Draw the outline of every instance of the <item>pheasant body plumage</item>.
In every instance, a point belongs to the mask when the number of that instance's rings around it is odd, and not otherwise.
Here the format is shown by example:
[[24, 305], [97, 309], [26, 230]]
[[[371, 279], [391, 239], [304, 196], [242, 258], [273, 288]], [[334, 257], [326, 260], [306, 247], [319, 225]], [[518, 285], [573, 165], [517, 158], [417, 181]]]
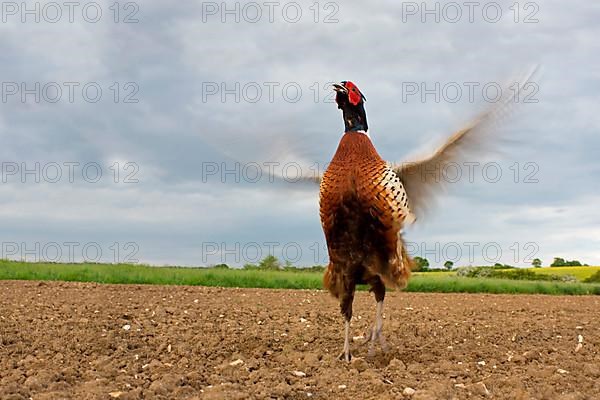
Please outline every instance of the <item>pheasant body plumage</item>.
[[385, 161], [379, 156], [370, 139], [364, 132], [347, 132], [341, 140], [338, 149], [322, 179], [320, 190], [320, 215], [327, 242], [330, 260], [324, 279], [325, 286], [335, 297], [340, 298], [352, 285], [367, 283], [377, 287], [382, 283], [390, 287], [405, 288], [410, 272], [411, 261], [403, 247], [401, 233], [402, 223], [410, 214], [407, 194], [399, 177]]

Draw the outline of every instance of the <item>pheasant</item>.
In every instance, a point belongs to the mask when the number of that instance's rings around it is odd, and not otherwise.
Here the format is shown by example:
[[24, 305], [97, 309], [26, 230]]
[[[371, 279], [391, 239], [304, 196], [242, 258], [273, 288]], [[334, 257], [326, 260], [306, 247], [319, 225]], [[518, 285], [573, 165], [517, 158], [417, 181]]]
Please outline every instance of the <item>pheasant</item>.
[[339, 358], [350, 362], [351, 356], [349, 339], [352, 308], [356, 284], [368, 284], [376, 299], [376, 315], [375, 322], [365, 343], [369, 343], [369, 355], [373, 354], [374, 346], [378, 341], [383, 350], [387, 352], [387, 344], [382, 333], [384, 301], [387, 287], [399, 289], [406, 287], [414, 263], [406, 250], [402, 235], [403, 225], [409, 224], [422, 215], [432, 191], [444, 184], [431, 170], [442, 170], [445, 166], [458, 160], [463, 151], [475, 148], [484, 140], [497, 120], [507, 109], [513, 99], [501, 100], [489, 111], [463, 129], [455, 133], [431, 156], [416, 162], [397, 165], [388, 163], [381, 158], [371, 142], [364, 105], [365, 97], [354, 83], [346, 81], [334, 85], [337, 107], [342, 110], [345, 131], [334, 156], [323, 176], [316, 180], [320, 182], [320, 216], [330, 259], [323, 278], [324, 287], [340, 301], [340, 309], [345, 321], [344, 346]]

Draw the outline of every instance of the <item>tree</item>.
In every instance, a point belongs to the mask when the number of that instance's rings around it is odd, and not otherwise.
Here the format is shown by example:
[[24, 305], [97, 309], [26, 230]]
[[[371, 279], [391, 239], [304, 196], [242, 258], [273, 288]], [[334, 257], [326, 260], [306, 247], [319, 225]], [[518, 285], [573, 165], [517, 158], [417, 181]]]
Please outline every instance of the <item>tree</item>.
[[559, 257], [555, 257], [554, 260], [550, 266], [553, 267], [565, 266], [566, 263], [564, 259]]
[[540, 268], [542, 266], [542, 262], [539, 258], [535, 258], [532, 262], [532, 266], [536, 268]]
[[282, 266], [280, 262], [276, 257], [272, 255], [268, 255], [263, 259], [259, 262], [258, 268], [262, 270], [279, 270], [283, 267]]
[[448, 270], [451, 270], [453, 267], [454, 263], [451, 261], [447, 261], [444, 263], [444, 267]]
[[572, 266], [582, 266], [581, 262], [577, 260], [571, 260], [571, 261], [563, 259], [564, 258], [555, 257], [553, 263], [549, 266], [553, 267]]
[[423, 257], [416, 256], [415, 258], [414, 256], [415, 267], [415, 271], [423, 271], [428, 269], [429, 265], [430, 265], [428, 260], [425, 258], [421, 258]]

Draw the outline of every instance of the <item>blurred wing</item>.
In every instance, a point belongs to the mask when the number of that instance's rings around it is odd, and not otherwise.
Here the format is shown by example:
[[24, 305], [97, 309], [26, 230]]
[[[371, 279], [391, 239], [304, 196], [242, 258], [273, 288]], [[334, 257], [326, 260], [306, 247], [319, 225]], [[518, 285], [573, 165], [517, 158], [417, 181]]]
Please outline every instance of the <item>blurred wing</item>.
[[[520, 98], [521, 93], [505, 89], [502, 93], [509, 93], [509, 96], [504, 97], [466, 127], [456, 132], [436, 151], [431, 155], [418, 161], [391, 165], [402, 181], [407, 192], [412, 212], [418, 217], [422, 217], [428, 208], [434, 201], [435, 193], [445, 189], [446, 183], [442, 173], [448, 166], [460, 164], [469, 158], [481, 154], [484, 149], [490, 150], [491, 143], [500, 139], [493, 135], [496, 127], [508, 117], [516, 104], [514, 100]], [[537, 71], [537, 66], [526, 77], [518, 87], [521, 92]]]
[[283, 181], [289, 183], [305, 183], [311, 185], [320, 185], [322, 179], [322, 175], [315, 173], [302, 174], [302, 175], [295, 174], [291, 175], [284, 173], [280, 171], [275, 170], [269, 173], [269, 181]]
[[269, 181], [278, 181], [290, 183], [303, 183], [320, 185], [325, 166], [319, 163], [310, 161], [313, 157], [302, 153], [298, 145], [294, 144], [287, 138], [279, 138], [279, 140], [271, 145], [271, 155], [270, 160], [278, 160], [275, 162], [271, 162], [265, 172], [268, 174]]
[[213, 135], [207, 135], [202, 139], [216, 150], [228, 163], [226, 168], [249, 168], [251, 174], [258, 170], [259, 181], [271, 183], [305, 183], [312, 185], [321, 183], [324, 166], [311, 160], [317, 158], [305, 148], [308, 141], [301, 133], [295, 132], [291, 134], [278, 132], [274, 133], [267, 133], [261, 132], [261, 134], [251, 138], [228, 137]]

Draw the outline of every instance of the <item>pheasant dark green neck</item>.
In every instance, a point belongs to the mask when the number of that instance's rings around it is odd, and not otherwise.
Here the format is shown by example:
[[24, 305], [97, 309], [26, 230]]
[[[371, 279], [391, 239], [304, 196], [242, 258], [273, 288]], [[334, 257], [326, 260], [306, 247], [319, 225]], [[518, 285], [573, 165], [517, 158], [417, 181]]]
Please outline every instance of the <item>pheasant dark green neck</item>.
[[350, 102], [348, 96], [348, 92], [338, 92], [336, 95], [336, 101], [338, 108], [342, 110], [345, 128], [345, 132], [367, 131], [368, 127], [366, 113], [364, 107], [364, 96], [356, 89], [357, 93], [354, 95], [359, 96], [358, 101]]
[[343, 117], [345, 126], [345, 132], [362, 131], [366, 132], [368, 128], [366, 113], [364, 108], [364, 104], [362, 102], [355, 106], [347, 103], [342, 109], [343, 113]]

